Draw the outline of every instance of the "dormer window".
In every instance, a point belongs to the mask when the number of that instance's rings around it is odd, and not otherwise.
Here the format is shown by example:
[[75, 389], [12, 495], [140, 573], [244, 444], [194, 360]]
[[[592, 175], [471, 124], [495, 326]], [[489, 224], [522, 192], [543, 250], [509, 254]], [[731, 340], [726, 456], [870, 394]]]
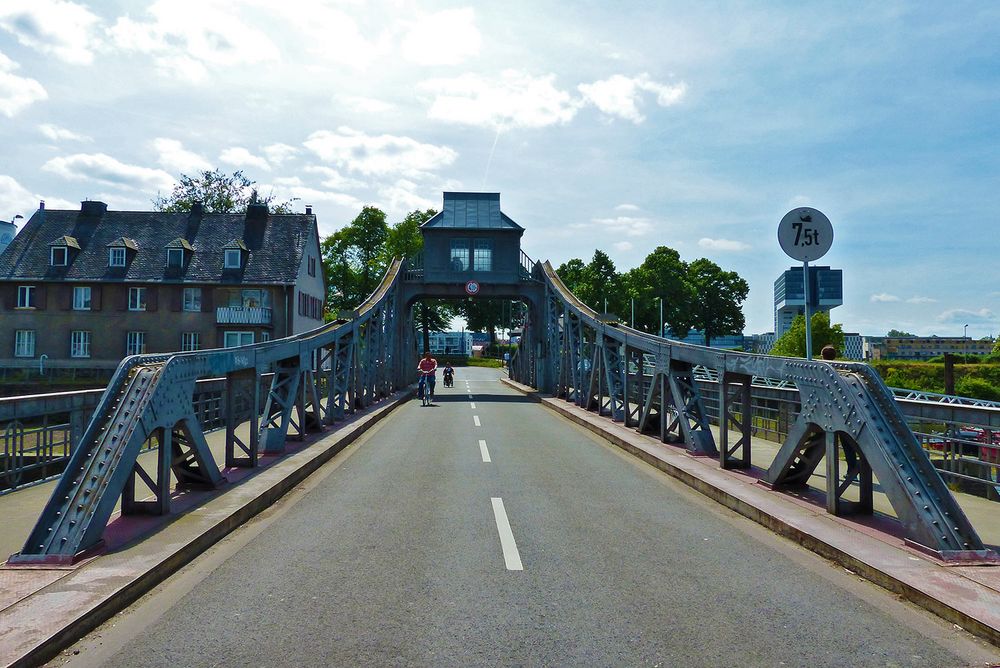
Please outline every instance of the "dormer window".
[[238, 249], [226, 249], [225, 251], [224, 268], [229, 269], [236, 268], [240, 268], [242, 263], [242, 252]]
[[184, 248], [167, 248], [166, 263], [168, 268], [182, 268], [184, 265]]
[[126, 249], [123, 247], [113, 247], [109, 249], [109, 267], [126, 267]]
[[64, 267], [69, 265], [73, 257], [70, 253], [81, 250], [79, 244], [74, 237], [64, 235], [53, 241], [48, 244], [50, 249], [50, 266], [57, 267]]
[[109, 252], [108, 266], [114, 268], [122, 268], [128, 266], [130, 260], [138, 250], [138, 244], [132, 239], [125, 237], [121, 237], [107, 245]]

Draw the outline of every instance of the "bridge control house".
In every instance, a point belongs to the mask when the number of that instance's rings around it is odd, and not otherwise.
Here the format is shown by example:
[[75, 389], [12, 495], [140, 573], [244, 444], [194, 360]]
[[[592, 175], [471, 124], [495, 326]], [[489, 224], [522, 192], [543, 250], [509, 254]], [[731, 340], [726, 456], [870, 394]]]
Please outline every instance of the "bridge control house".
[[126, 355], [229, 347], [270, 340], [313, 329], [323, 322], [324, 284], [316, 219], [308, 207], [305, 214], [271, 214], [266, 204], [251, 204], [245, 214], [207, 214], [199, 203], [186, 213], [110, 211], [103, 202], [85, 201], [79, 210], [46, 210], [42, 204], [0, 259], [0, 365], [8, 368], [37, 365], [44, 354], [47, 365], [63, 367], [112, 368]]

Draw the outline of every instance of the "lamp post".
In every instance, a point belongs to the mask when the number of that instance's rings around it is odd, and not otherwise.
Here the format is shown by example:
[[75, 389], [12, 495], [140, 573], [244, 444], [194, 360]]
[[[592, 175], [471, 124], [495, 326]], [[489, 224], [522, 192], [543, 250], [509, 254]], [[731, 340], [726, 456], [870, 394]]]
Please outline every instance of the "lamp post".
[[659, 306], [659, 325], [658, 336], [663, 337], [664, 335], [663, 307], [663, 298], [658, 296]]
[[968, 324], [965, 324], [964, 327], [964, 331], [963, 338], [968, 338], [967, 335]]
[[630, 327], [634, 329], [634, 297], [632, 297], [631, 300], [631, 312]]

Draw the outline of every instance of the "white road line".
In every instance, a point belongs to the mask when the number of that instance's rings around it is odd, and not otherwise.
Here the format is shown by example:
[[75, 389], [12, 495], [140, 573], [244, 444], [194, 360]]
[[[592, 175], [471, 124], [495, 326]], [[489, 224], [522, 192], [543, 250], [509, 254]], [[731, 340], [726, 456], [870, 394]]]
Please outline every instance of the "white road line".
[[504, 508], [502, 498], [495, 497], [491, 498], [496, 523], [500, 539], [506, 567], [509, 570], [523, 570], [523, 567], [513, 534]]
[[481, 451], [482, 459], [483, 463], [491, 463], [491, 460], [486, 441], [481, 439], [479, 441], [479, 446]]
[[473, 417], [475, 426], [480, 427], [481, 427], [480, 419], [478, 415], [474, 415]]
[[470, 402], [470, 405], [472, 409], [476, 409], [476, 405], [475, 402]]
[[472, 394], [470, 394], [468, 395], [469, 399], [473, 399], [474, 397], [474, 395]]

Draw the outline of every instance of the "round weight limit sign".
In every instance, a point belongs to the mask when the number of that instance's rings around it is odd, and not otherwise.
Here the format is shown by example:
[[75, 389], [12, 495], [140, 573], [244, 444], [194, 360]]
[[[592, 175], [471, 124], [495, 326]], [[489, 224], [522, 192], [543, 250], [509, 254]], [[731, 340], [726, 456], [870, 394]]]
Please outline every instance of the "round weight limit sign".
[[805, 262], [814, 261], [825, 255], [831, 249], [834, 234], [831, 222], [822, 212], [810, 207], [800, 207], [788, 212], [780, 221], [778, 229], [778, 241], [783, 251], [794, 259]]
[[811, 318], [810, 306], [811, 284], [809, 269], [809, 262], [823, 257], [831, 248], [833, 240], [833, 230], [831, 222], [822, 212], [810, 207], [800, 207], [790, 211], [782, 217], [778, 227], [778, 241], [783, 251], [792, 258], [803, 262], [804, 313], [806, 332], [806, 359], [812, 359]]

